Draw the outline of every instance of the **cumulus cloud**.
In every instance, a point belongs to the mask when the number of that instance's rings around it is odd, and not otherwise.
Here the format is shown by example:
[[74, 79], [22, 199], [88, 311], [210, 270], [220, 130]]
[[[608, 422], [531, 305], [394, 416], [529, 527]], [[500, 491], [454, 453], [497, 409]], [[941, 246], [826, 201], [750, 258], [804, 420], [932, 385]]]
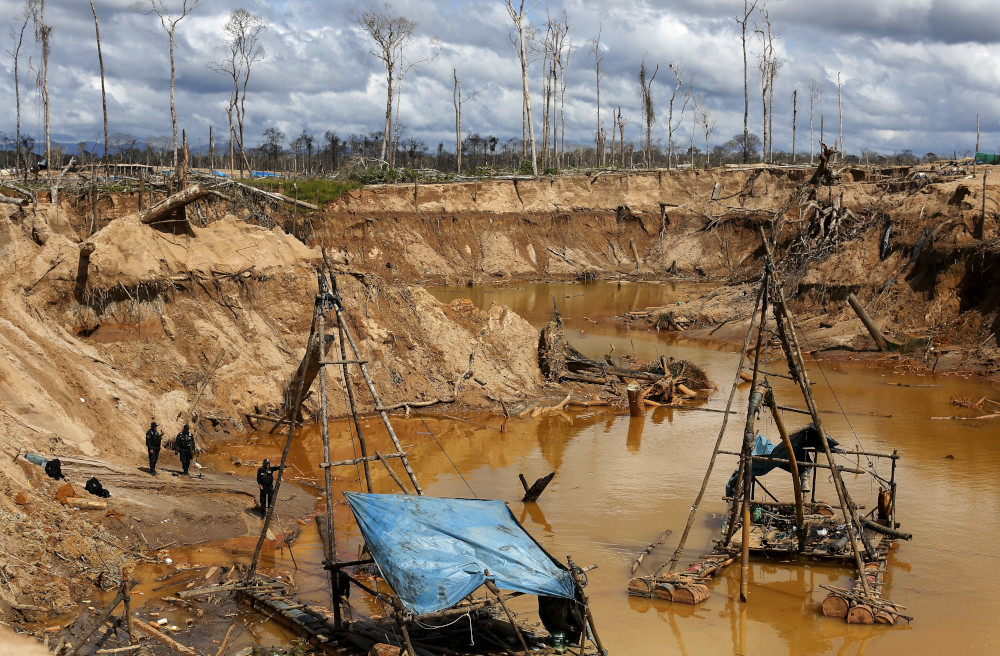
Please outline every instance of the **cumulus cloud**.
[[[1000, 115], [990, 91], [1000, 85], [1000, 25], [993, 0], [842, 0], [835, 5], [799, 0], [771, 1], [769, 11], [783, 65], [776, 79], [774, 121], [776, 149], [791, 149], [792, 93], [798, 90], [798, 150], [808, 152], [808, 87], [811, 79], [824, 84], [824, 93], [814, 115], [816, 127], [822, 114], [829, 143], [838, 121], [837, 73], [842, 81], [846, 150], [963, 152], [974, 148], [976, 113], [982, 113], [983, 144], [1000, 143]], [[369, 6], [360, 0], [212, 0], [201, 5], [177, 26], [175, 99], [180, 123], [195, 143], [206, 141], [209, 125], [224, 134], [229, 83], [207, 66], [219, 56], [223, 27], [232, 9], [246, 8], [270, 24], [262, 39], [266, 58], [254, 67], [247, 100], [249, 143], [256, 144], [265, 128], [276, 126], [291, 137], [305, 129], [319, 137], [329, 129], [343, 135], [381, 130], [385, 117], [385, 76], [366, 39], [351, 23], [351, 15]], [[669, 61], [680, 64], [718, 123], [712, 140], [720, 143], [743, 130], [743, 65], [739, 28], [733, 17], [744, 9], [740, 0], [553, 0], [535, 6], [529, 17], [533, 28], [543, 31], [547, 16], [568, 18], [573, 48], [567, 72], [566, 125], [568, 143], [592, 143], [596, 120], [594, 56], [587, 48], [601, 29], [603, 119], [609, 130], [611, 109], [620, 105], [627, 120], [626, 139], [640, 140], [638, 72], [642, 60], [661, 69], [653, 88], [659, 118], [653, 136], [666, 141], [665, 115], [670, 92]], [[403, 82], [400, 118], [406, 132], [430, 145], [453, 142], [452, 71], [457, 70], [464, 92], [482, 91], [462, 108], [464, 129], [505, 139], [521, 134], [520, 68], [511, 38], [513, 27], [502, 0], [392, 0], [395, 11], [419, 23], [408, 57], [421, 59], [432, 37], [441, 41], [441, 56], [412, 70]], [[170, 133], [168, 38], [156, 17], [135, 11], [135, 0], [97, 0], [107, 80], [110, 131], [145, 138]], [[53, 139], [69, 143], [98, 139], [102, 132], [98, 65], [89, 3], [72, 0], [47, 0], [46, 19], [53, 28], [50, 80]], [[21, 59], [22, 130], [41, 138], [41, 119], [29, 64], [36, 66], [40, 57], [29, 27]], [[3, 52], [0, 87], [7, 109], [0, 117], [0, 131], [14, 133], [13, 61]], [[24, 2], [0, 0], [0, 35], [4, 51], [14, 48], [10, 31], [19, 28]], [[750, 36], [750, 130], [760, 133], [760, 90], [755, 58], [761, 43]], [[540, 115], [542, 71], [536, 61], [530, 71], [535, 115]], [[690, 114], [675, 137], [685, 143], [690, 130]]]

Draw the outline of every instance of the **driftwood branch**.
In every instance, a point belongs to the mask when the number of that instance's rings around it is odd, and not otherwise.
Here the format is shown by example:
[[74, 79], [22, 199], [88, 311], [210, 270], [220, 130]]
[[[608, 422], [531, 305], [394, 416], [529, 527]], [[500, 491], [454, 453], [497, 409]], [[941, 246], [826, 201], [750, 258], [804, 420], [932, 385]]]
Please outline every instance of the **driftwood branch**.
[[21, 207], [27, 207], [31, 202], [29, 199], [9, 197], [0, 195], [0, 203], [17, 205]]

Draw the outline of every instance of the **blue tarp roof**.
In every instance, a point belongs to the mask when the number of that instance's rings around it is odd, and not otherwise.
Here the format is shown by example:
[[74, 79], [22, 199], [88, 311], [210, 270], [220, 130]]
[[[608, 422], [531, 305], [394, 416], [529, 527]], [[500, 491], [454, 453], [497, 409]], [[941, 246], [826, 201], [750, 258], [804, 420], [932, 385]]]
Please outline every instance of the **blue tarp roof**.
[[[805, 448], [810, 447], [821, 449], [822, 445], [818, 432], [812, 423], [798, 429], [788, 437], [793, 449], [795, 460], [802, 462], [805, 456]], [[788, 456], [783, 443], [774, 444], [764, 436], [757, 434], [752, 447], [752, 456], [763, 456], [787, 460]], [[790, 472], [789, 465], [765, 461], [755, 461], [752, 465], [752, 472], [754, 477], [763, 476], [775, 468], [780, 468]], [[738, 472], [738, 468], [731, 476], [726, 485], [726, 495], [730, 497], [736, 492], [735, 488]], [[827, 440], [832, 451], [840, 445], [828, 435]]]
[[499, 588], [543, 596], [574, 598], [575, 590], [569, 571], [545, 551], [525, 530], [502, 501], [343, 492], [371, 552], [383, 575], [407, 609], [419, 615], [452, 607], [484, 583], [486, 569]]

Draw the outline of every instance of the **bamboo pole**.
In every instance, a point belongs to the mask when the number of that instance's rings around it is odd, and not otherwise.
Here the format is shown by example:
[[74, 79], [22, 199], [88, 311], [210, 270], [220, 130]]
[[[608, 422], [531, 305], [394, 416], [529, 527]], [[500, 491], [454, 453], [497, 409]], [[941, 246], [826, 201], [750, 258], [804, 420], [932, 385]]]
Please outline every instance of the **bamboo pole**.
[[[577, 576], [577, 572], [582, 570], [576, 566], [572, 559], [571, 555], [567, 554], [567, 561], [577, 593], [584, 607], [584, 612], [587, 623], [589, 624], [593, 640], [597, 647], [600, 654], [605, 654], [607, 653], [598, 634], [592, 612], [589, 605], [589, 599], [585, 593], [582, 585]], [[584, 630], [584, 637], [587, 631]]]
[[[343, 319], [338, 311], [338, 325], [339, 345], [341, 356], [342, 377], [347, 394], [352, 418], [358, 438], [362, 459], [366, 489], [369, 494], [373, 493], [365, 436], [361, 425], [356, 405], [346, 353], [345, 329], [343, 325]], [[357, 357], [356, 363], [364, 367], [364, 361]]]
[[386, 456], [376, 450], [376, 457], [384, 466], [387, 472], [394, 482], [397, 484], [404, 494], [409, 494], [409, 490], [398, 476], [392, 469]]
[[[243, 579], [244, 584], [249, 584], [254, 578], [260, 554], [276, 505], [285, 467], [295, 431], [296, 425], [295, 419], [299, 414], [303, 397], [305, 392], [305, 376], [300, 379], [295, 402], [290, 414], [289, 431], [283, 451], [277, 478], [275, 483], [273, 500], [269, 507], [262, 526], [260, 535], [249, 567]], [[315, 331], [320, 305], [316, 303], [311, 323], [310, 338], [306, 347], [306, 353], [309, 353], [313, 346], [315, 339]]]
[[[336, 286], [336, 277], [333, 275], [334, 307], [342, 334], [350, 345], [356, 359], [361, 360], [363, 356], [346, 324], [343, 309]], [[376, 408], [381, 408], [383, 405], [365, 364], [361, 363], [359, 367], [371, 394]], [[387, 414], [383, 409], [378, 412], [393, 444], [398, 452], [404, 451], [389, 419]], [[417, 495], [422, 495], [423, 491], [407, 459], [403, 458], [402, 462]]]
[[122, 580], [121, 589], [123, 596], [123, 618], [130, 647], [134, 643], [133, 635], [129, 621], [131, 614], [129, 580], [127, 568], [122, 567]]
[[[748, 598], [749, 569], [750, 513], [750, 504], [752, 500], [753, 476], [752, 450], [756, 434], [754, 427], [755, 415], [763, 401], [763, 394], [757, 389], [760, 372], [760, 360], [764, 344], [764, 336], [766, 332], [770, 273], [770, 268], [766, 268], [761, 289], [761, 310], [757, 328], [758, 332], [757, 346], [755, 352], [751, 383], [751, 392], [748, 404], [741, 454], [742, 487], [743, 491], [740, 598], [741, 602], [746, 602]], [[735, 518], [731, 513], [727, 532], [731, 538]], [[737, 505], [734, 501], [733, 505], [734, 511]], [[736, 487], [739, 489], [739, 480]]]
[[789, 435], [777, 407], [773, 392], [770, 388], [765, 395], [765, 403], [769, 406], [772, 416], [788, 457], [788, 463], [792, 478], [793, 491], [795, 500], [796, 520], [796, 532], [798, 540], [798, 550], [803, 551], [805, 544], [806, 534], [804, 520], [804, 512], [802, 492], [798, 466], [794, 456], [794, 452]]
[[525, 656], [530, 656], [530, 650], [520, 629], [517, 624], [513, 614], [502, 598], [499, 590], [493, 581], [489, 579], [490, 575], [489, 570], [485, 569], [483, 574], [487, 577], [484, 583], [489, 591], [495, 595], [508, 618], [515, 633], [519, 641]]
[[673, 573], [682, 554], [700, 504], [707, 488], [708, 482], [714, 467], [725, 431], [739, 381], [739, 374], [742, 370], [754, 324], [757, 307], [761, 300], [762, 290], [758, 290], [754, 307], [750, 315], [750, 321], [742, 349], [736, 376], [732, 385], [730, 394], [724, 414], [723, 422], [713, 449], [712, 455], [698, 494], [690, 510], [686, 524], [678, 545], [671, 558], [668, 572]]
[[[829, 464], [845, 522], [861, 583], [865, 596], [871, 596], [871, 590], [864, 572], [864, 565], [857, 542], [855, 511], [851, 509], [852, 504], [840, 473], [836, 468], [820, 415], [811, 392], [807, 373], [799, 346], [795, 329], [780, 282], [776, 278], [774, 286], [778, 307], [782, 319], [776, 322], [779, 328], [779, 336], [789, 356], [789, 364], [794, 368], [791, 373], [796, 378], [813, 419], [813, 424], [817, 431]], [[760, 234], [765, 248], [766, 266], [773, 271], [774, 266], [770, 245], [761, 227]], [[785, 330], [781, 329], [784, 322]]]
[[[327, 529], [323, 545], [324, 549], [325, 560], [330, 563], [336, 562], [337, 558], [334, 531], [332, 473], [329, 467], [324, 469], [325, 511]], [[328, 412], [328, 404], [325, 367], [321, 362], [318, 374], [321, 406], [321, 431], [324, 462], [328, 462], [330, 458], [330, 446]], [[330, 586], [335, 628], [341, 629], [340, 604], [340, 591], [337, 573], [332, 570], [327, 571]], [[324, 312], [325, 308], [321, 308], [318, 314], [318, 325], [321, 344], [325, 344], [325, 333]]]

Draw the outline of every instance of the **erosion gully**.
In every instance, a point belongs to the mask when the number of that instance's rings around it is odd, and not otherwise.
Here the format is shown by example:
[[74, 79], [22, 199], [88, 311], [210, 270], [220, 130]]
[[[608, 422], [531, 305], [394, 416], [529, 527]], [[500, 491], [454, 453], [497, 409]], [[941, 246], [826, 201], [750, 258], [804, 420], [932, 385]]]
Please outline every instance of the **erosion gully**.
[[[529, 531], [559, 560], [571, 553], [579, 564], [596, 564], [588, 589], [603, 640], [613, 654], [875, 654], [940, 655], [960, 645], [964, 654], [992, 654], [1000, 605], [1000, 480], [1000, 422], [930, 419], [935, 416], [975, 416], [950, 402], [951, 396], [1000, 398], [999, 389], [963, 377], [903, 374], [873, 363], [838, 359], [810, 363], [819, 407], [847, 412], [824, 415], [827, 431], [847, 447], [900, 453], [898, 508], [902, 528], [915, 536], [890, 554], [887, 595], [916, 619], [907, 626], [860, 626], [821, 616], [822, 584], [848, 586], [852, 571], [827, 565], [802, 565], [773, 561], [752, 564], [748, 604], [738, 602], [739, 568], [735, 566], [711, 585], [712, 597], [695, 607], [627, 597], [626, 586], [633, 557], [667, 527], [675, 533], [646, 560], [640, 572], [651, 571], [670, 557], [700, 485], [723, 417], [722, 413], [656, 408], [638, 420], [612, 409], [572, 409], [535, 418], [511, 419], [502, 434], [498, 417], [486, 415], [399, 417], [393, 421], [427, 495], [505, 499]], [[738, 360], [738, 344], [686, 341], [675, 334], [630, 331], [619, 324], [591, 322], [632, 309], [681, 302], [708, 289], [692, 283], [596, 283], [588, 284], [536, 284], [511, 287], [433, 288], [432, 293], [445, 302], [464, 297], [485, 308], [492, 300], [507, 305], [539, 327], [549, 318], [554, 296], [573, 345], [591, 356], [634, 354], [638, 359], [666, 356], [689, 359], [703, 366], [720, 389], [703, 407], [724, 409]], [[293, 571], [301, 600], [328, 605], [329, 599], [316, 523], [306, 523], [293, 548], [297, 571], [287, 549], [264, 554], [261, 565], [266, 570]], [[686, 563], [709, 551], [722, 523], [722, 489], [737, 459], [721, 455], [682, 561]], [[301, 487], [281, 494], [313, 494], [322, 508], [321, 440], [318, 426], [304, 428], [291, 451], [288, 479]], [[247, 441], [222, 447], [201, 462], [238, 475], [253, 475], [252, 468], [233, 466], [231, 456], [254, 461], [279, 458], [284, 435], [253, 434]], [[224, 564], [251, 548], [245, 540], [203, 545], [175, 554], [177, 559]], [[334, 500], [338, 550], [343, 558], [356, 557], [361, 541], [341, 497]], [[557, 475], [537, 504], [521, 504], [520, 472], [530, 481], [551, 471]], [[337, 421], [331, 428], [335, 459], [353, 457], [349, 424]], [[264, 623], [241, 639], [279, 645], [289, 636]], [[801, 397], [787, 380], [771, 381], [783, 405], [802, 407]], [[730, 422], [722, 449], [737, 450], [744, 422], [738, 415]], [[341, 468], [335, 482], [336, 489], [359, 489], [359, 471]], [[372, 467], [376, 492], [394, 492], [396, 487], [380, 467]], [[769, 489], [786, 491], [787, 473], [776, 469], [764, 481]], [[856, 502], [871, 508], [878, 490], [853, 487]], [[369, 441], [387, 440], [379, 421], [363, 422]], [[830, 481], [819, 480], [817, 499], [836, 500]], [[785, 415], [789, 427], [805, 423], [800, 415]], [[745, 408], [744, 392], [737, 392], [735, 409]], [[771, 370], [786, 371], [777, 361]]]

